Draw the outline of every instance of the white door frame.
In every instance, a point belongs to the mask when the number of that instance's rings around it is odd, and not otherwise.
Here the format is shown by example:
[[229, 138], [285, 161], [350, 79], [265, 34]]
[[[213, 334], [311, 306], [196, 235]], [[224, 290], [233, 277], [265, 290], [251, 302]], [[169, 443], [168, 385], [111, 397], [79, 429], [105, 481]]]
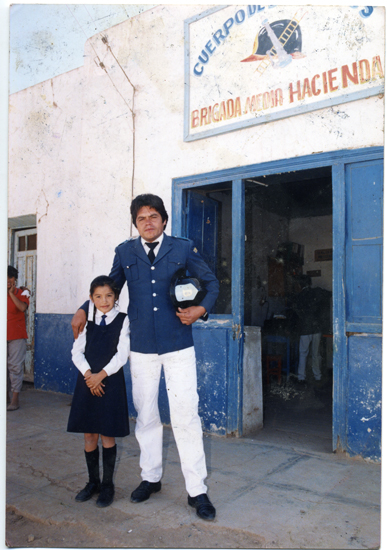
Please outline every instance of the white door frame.
[[37, 257], [37, 249], [21, 251], [18, 250], [19, 238], [23, 236], [27, 237], [31, 235], [37, 234], [37, 228], [31, 228], [29, 229], [16, 229], [12, 231], [13, 235], [13, 265], [19, 270], [18, 279], [18, 287], [23, 286], [28, 287], [30, 294], [30, 303], [26, 313], [26, 326], [28, 338], [27, 341], [27, 350], [24, 369], [24, 380], [30, 382], [34, 382], [34, 348], [35, 326], [36, 296], [36, 279]]

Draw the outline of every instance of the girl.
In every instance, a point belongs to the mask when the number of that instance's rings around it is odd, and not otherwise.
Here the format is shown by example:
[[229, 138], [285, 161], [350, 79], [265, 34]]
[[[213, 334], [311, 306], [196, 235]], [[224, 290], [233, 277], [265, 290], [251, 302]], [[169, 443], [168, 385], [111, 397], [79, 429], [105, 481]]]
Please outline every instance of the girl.
[[[122, 367], [128, 360], [129, 350], [129, 321], [127, 315], [119, 312], [116, 306], [119, 291], [114, 280], [106, 276], [99, 276], [92, 281], [90, 288], [90, 299], [88, 321], [84, 330], [75, 341], [72, 350], [72, 359], [79, 371], [70, 412], [67, 431], [84, 433], [86, 461], [89, 475], [89, 480], [84, 489], [79, 492], [75, 498], [79, 503], [88, 500], [98, 492], [97, 507], [107, 507], [113, 502], [114, 496], [113, 476], [116, 458], [116, 450], [115, 437], [123, 437], [129, 434], [128, 408], [124, 375]], [[103, 451], [103, 476], [101, 484], [99, 473], [99, 452], [98, 443], [99, 435], [101, 435]]]

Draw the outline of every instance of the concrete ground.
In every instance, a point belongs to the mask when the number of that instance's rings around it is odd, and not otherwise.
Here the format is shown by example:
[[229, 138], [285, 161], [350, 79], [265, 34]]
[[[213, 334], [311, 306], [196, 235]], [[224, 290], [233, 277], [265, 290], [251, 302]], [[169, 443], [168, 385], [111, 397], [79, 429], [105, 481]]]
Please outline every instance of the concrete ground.
[[[74, 497], [87, 480], [83, 449], [83, 436], [65, 432], [71, 396], [30, 389], [21, 393], [21, 409], [7, 413], [7, 478], [6, 497], [7, 511], [6, 542], [9, 547], [85, 547], [186, 548], [322, 548], [338, 549], [377, 548], [380, 542], [380, 465], [330, 452], [329, 436], [319, 434], [314, 423], [307, 434], [304, 429], [290, 433], [285, 421], [277, 415], [271, 421], [271, 430], [264, 430], [253, 437], [240, 439], [205, 436], [204, 441], [209, 474], [208, 478], [209, 496], [218, 510], [214, 522], [203, 522], [188, 505], [177, 452], [171, 430], [166, 427], [164, 435], [164, 451], [165, 465], [162, 490], [143, 504], [130, 503], [130, 492], [140, 483], [139, 450], [133, 431], [129, 437], [117, 440], [118, 458], [115, 477], [116, 495], [114, 502], [108, 509], [97, 509], [94, 498], [86, 503], [76, 503]], [[319, 409], [315, 402], [309, 409]]]

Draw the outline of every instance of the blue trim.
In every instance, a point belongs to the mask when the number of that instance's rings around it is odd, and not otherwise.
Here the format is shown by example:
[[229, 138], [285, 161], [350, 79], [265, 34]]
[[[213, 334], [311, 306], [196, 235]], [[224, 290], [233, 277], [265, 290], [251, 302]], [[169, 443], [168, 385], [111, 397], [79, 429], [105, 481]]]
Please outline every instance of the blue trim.
[[[233, 221], [238, 227], [239, 234], [235, 236], [233, 227], [233, 237], [242, 250], [233, 249], [233, 260], [235, 251], [237, 263], [241, 264], [241, 256], [244, 245], [239, 238], [243, 233], [237, 220], [244, 218], [241, 197], [241, 181], [246, 178], [328, 166], [332, 166], [333, 212], [333, 321], [334, 345], [333, 367], [334, 375], [333, 398], [333, 425], [332, 429], [333, 449], [347, 449], [348, 420], [347, 413], [349, 395], [348, 382], [348, 357], [345, 319], [346, 315], [345, 298], [345, 241], [346, 237], [345, 220], [345, 167], [346, 163], [366, 161], [383, 158], [385, 149], [381, 146], [351, 150], [341, 150], [251, 165], [172, 179], [172, 194], [174, 218], [173, 226], [176, 230], [182, 227], [184, 215], [182, 204], [183, 190], [232, 180], [239, 190], [235, 192], [235, 199], [240, 206], [240, 210], [233, 206]], [[230, 428], [238, 424], [237, 418], [242, 404], [242, 393], [233, 373], [229, 373], [228, 383], [234, 385], [233, 390], [229, 389], [229, 398], [238, 399], [237, 405], [228, 404], [228, 409], [233, 411], [229, 416]], [[234, 292], [234, 283], [244, 277], [233, 272], [233, 325], [238, 314], [243, 318], [241, 309], [235, 311], [241, 304]], [[211, 315], [213, 326], [219, 323], [219, 329], [225, 327], [220, 324], [221, 316]], [[229, 339], [229, 355], [235, 357], [234, 342]], [[373, 324], [368, 324], [366, 328], [370, 333], [374, 332]], [[356, 328], [355, 324], [349, 324], [346, 329]], [[227, 367], [232, 368], [232, 364], [239, 365], [238, 360]], [[367, 456], [367, 449], [362, 456]]]
[[[248, 128], [258, 125], [315, 111], [330, 107], [364, 99], [384, 94], [384, 85], [380, 85], [350, 94], [344, 94], [306, 105], [299, 105], [291, 109], [286, 109], [281, 111], [268, 114], [262, 113], [247, 121], [234, 123], [198, 133], [193, 134], [189, 134], [190, 106], [188, 103], [188, 112], [186, 112], [184, 121], [185, 125], [185, 134], [184, 141], [189, 142], [207, 138], [213, 136]], [[189, 97], [189, 87], [185, 95]]]
[[332, 166], [332, 180], [333, 236], [333, 279], [332, 283], [333, 295], [333, 377], [334, 381], [333, 388], [333, 414], [332, 441], [333, 449], [342, 450], [346, 448], [347, 420], [346, 408], [348, 388], [347, 383], [347, 340], [345, 332], [345, 168], [343, 163], [338, 163]]
[[[238, 179], [246, 179], [254, 176], [275, 174], [288, 171], [296, 171], [326, 166], [331, 166], [342, 163], [376, 159], [382, 157], [384, 152], [384, 147], [380, 146], [354, 150], [348, 149], [278, 160], [256, 164], [247, 165], [239, 167], [192, 175], [180, 178], [173, 178], [172, 183], [173, 199], [176, 192], [181, 194], [183, 189], [191, 188]], [[177, 200], [173, 200], [174, 210], [182, 220], [181, 205]]]
[[230, 345], [230, 356], [228, 386], [228, 433], [234, 433], [242, 435], [243, 429], [243, 361], [244, 319], [244, 288], [245, 268], [244, 264], [245, 236], [245, 187], [242, 179], [237, 179], [232, 181], [232, 294], [232, 304], [233, 324]]
[[185, 23], [190, 24], [204, 18], [209, 16], [210, 15], [228, 7], [230, 6], [228, 5], [222, 5], [212, 8], [210, 8], [201, 13], [191, 17], [185, 20]]
[[172, 214], [171, 231], [172, 235], [177, 237], [186, 235], [185, 224], [185, 215], [186, 207], [185, 202], [183, 202], [183, 188], [174, 188], [172, 195]]

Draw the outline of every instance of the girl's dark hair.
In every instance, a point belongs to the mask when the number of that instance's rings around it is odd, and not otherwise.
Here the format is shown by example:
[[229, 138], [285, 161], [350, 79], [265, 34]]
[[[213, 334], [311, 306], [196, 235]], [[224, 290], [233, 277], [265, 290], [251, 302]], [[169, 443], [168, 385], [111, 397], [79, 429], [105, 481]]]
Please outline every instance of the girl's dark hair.
[[145, 206], [155, 209], [161, 216], [163, 222], [166, 222], [165, 226], [167, 225], [168, 219], [168, 214], [165, 209], [164, 204], [161, 198], [155, 195], [151, 194], [143, 194], [139, 195], [132, 201], [130, 211], [131, 209], [132, 220], [135, 227], [136, 227], [136, 221], [138, 213], [141, 208]]
[[15, 277], [13, 278], [17, 279], [18, 277], [18, 270], [14, 267], [10, 265], [8, 265], [8, 267], [7, 274], [9, 278]]
[[110, 277], [105, 275], [102, 275], [97, 277], [91, 282], [89, 294], [92, 296], [96, 288], [102, 286], [109, 286], [114, 293], [115, 295], [115, 299], [117, 300], [119, 296], [120, 291], [115, 281]]

